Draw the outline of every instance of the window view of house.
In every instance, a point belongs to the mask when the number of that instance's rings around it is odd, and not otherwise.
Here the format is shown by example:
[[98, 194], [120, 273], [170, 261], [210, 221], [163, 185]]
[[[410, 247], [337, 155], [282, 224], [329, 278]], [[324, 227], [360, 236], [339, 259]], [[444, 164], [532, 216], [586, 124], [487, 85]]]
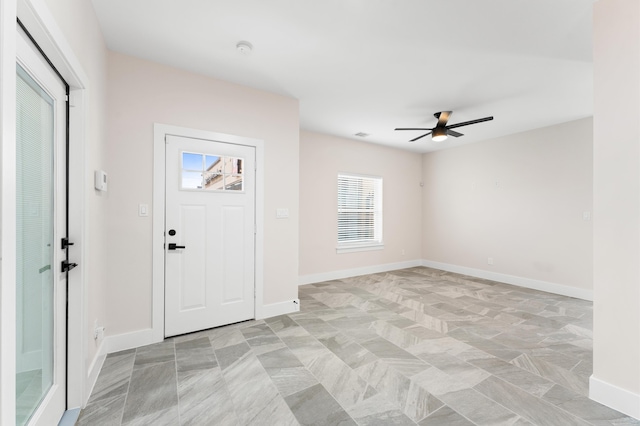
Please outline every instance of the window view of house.
[[243, 164], [244, 160], [240, 158], [229, 157], [214, 155], [209, 155], [198, 153], [182, 152], [182, 183], [181, 188], [192, 190], [194, 189], [220, 191], [243, 191]]

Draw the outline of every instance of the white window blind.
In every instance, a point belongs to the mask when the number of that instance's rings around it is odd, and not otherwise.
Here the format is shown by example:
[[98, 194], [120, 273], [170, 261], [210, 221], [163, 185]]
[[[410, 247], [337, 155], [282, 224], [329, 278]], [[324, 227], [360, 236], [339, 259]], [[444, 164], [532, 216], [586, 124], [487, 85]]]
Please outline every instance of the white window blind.
[[382, 242], [382, 177], [369, 177], [345, 174], [338, 174], [338, 249], [346, 247], [358, 247], [381, 246]]

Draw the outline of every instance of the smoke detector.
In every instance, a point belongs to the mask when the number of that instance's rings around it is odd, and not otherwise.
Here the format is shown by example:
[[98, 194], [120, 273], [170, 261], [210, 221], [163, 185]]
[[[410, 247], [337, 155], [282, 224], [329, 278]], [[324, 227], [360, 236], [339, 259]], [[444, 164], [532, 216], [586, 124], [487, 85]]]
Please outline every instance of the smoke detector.
[[241, 41], [236, 44], [236, 49], [241, 53], [245, 55], [249, 55], [251, 53], [253, 48], [252, 44], [246, 41]]

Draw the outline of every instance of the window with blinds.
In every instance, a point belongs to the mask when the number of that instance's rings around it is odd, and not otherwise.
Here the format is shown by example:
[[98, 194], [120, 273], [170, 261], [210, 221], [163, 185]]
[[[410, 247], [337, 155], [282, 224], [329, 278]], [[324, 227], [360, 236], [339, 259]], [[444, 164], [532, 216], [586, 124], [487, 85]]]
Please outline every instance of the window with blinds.
[[345, 251], [379, 249], [383, 248], [382, 243], [382, 178], [347, 174], [338, 174], [338, 252]]

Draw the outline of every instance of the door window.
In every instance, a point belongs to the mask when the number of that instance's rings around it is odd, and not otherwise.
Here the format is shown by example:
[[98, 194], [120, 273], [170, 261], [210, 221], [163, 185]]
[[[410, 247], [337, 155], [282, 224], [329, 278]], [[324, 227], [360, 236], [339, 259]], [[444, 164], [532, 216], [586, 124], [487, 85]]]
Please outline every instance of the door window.
[[54, 105], [53, 100], [19, 64], [17, 70], [17, 126], [16, 131], [17, 201], [16, 230], [17, 234], [16, 261], [17, 332], [16, 375], [16, 425], [26, 424], [52, 386], [54, 367], [53, 337], [54, 333], [54, 246]]
[[181, 182], [180, 189], [185, 190], [226, 191], [244, 191], [243, 178], [243, 174], [244, 158], [188, 152], [182, 152], [181, 159]]

